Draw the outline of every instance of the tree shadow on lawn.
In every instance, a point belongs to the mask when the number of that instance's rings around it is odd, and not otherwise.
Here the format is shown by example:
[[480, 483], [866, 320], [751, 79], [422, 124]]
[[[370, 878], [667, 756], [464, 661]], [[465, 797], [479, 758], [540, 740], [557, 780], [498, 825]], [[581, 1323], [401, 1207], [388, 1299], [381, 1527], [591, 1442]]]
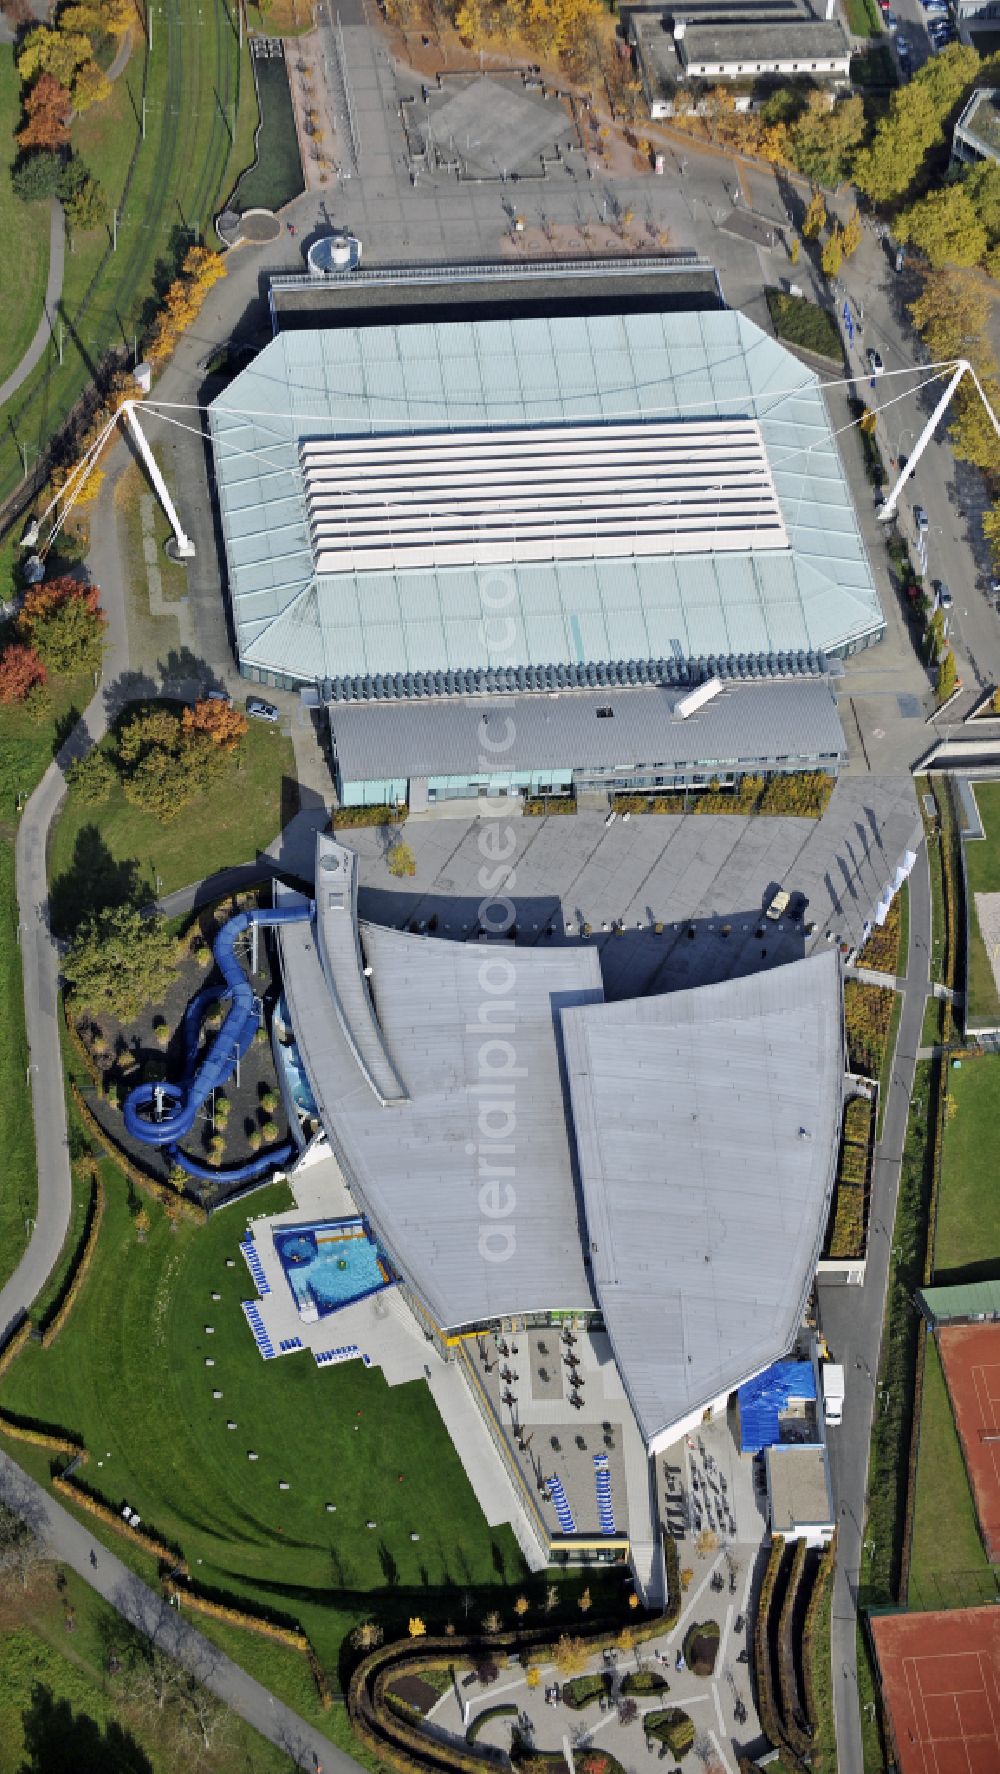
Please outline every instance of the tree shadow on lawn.
[[141, 889], [139, 860], [133, 858], [121, 860], [114, 858], [96, 824], [86, 824], [77, 834], [72, 863], [69, 869], [52, 880], [49, 893], [49, 919], [51, 932], [58, 937], [72, 937], [86, 918], [103, 908], [137, 904], [146, 896]]
[[31, 1705], [22, 1715], [26, 1755], [18, 1774], [51, 1774], [60, 1769], [73, 1770], [73, 1774], [105, 1774], [112, 1769], [118, 1774], [153, 1774], [153, 1765], [133, 1736], [113, 1721], [103, 1728], [85, 1712], [75, 1712], [68, 1701], [57, 1699], [43, 1683], [33, 1687]]
[[1000, 1255], [982, 1260], [948, 1268], [935, 1268], [932, 1286], [937, 1287], [962, 1286], [980, 1282], [1000, 1280]]

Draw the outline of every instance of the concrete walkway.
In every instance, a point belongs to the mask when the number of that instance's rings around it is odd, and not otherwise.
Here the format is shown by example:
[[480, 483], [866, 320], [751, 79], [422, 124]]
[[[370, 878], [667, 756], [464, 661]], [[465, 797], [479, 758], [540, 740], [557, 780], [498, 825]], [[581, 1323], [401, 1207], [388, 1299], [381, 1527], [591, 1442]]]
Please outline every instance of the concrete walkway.
[[43, 311], [33, 338], [17, 366], [0, 386], [0, 408], [12, 397], [27, 379], [40, 360], [54, 333], [57, 313], [61, 301], [65, 258], [65, 222], [63, 208], [58, 199], [52, 198], [50, 202], [49, 263], [47, 283]]
[[326, 1774], [358, 1774], [359, 1764], [247, 1674], [192, 1627], [171, 1606], [100, 1543], [87, 1528], [5, 1455], [0, 1453], [0, 1498], [28, 1522], [55, 1558], [69, 1567], [160, 1651], [174, 1659], [253, 1728], [288, 1755], [295, 1766], [311, 1770], [322, 1768]]
[[842, 1426], [830, 1431], [828, 1441], [834, 1496], [839, 1500], [838, 1547], [834, 1594], [831, 1651], [835, 1707], [838, 1774], [862, 1774], [863, 1764], [857, 1672], [857, 1600], [866, 1505], [868, 1464], [891, 1246], [904, 1139], [929, 983], [929, 950], [931, 931], [930, 884], [926, 848], [922, 844], [910, 880], [910, 925], [906, 980], [897, 982], [903, 994], [898, 1037], [885, 1097], [883, 1135], [876, 1149], [869, 1250], [863, 1287], [819, 1281], [820, 1320], [834, 1357], [846, 1369], [847, 1391]]

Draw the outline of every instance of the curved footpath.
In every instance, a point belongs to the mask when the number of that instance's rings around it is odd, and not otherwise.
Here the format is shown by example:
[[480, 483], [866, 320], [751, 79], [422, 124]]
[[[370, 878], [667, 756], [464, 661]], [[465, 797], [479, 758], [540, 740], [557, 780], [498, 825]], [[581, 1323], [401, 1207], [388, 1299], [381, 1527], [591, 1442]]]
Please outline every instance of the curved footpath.
[[[144, 1583], [112, 1553], [95, 1540], [89, 1530], [5, 1455], [0, 1453], [0, 1498], [26, 1518], [55, 1558], [70, 1567], [158, 1649], [175, 1660], [238, 1715], [290, 1757], [297, 1767], [312, 1770], [322, 1767], [324, 1774], [359, 1774], [359, 1764], [276, 1698], [194, 1629], [167, 1601]], [[97, 1566], [91, 1564], [91, 1551], [96, 1553]]]
[[[117, 558], [113, 512], [114, 473], [110, 473], [96, 510], [90, 559], [92, 577], [101, 588], [108, 625], [101, 680], [93, 699], [31, 796], [22, 815], [16, 842], [16, 881], [38, 1181], [37, 1214], [27, 1252], [0, 1295], [0, 1343], [27, 1314], [58, 1259], [70, 1223], [71, 1183], [59, 1020], [59, 950], [48, 929], [47, 834], [66, 792], [65, 768], [100, 740], [132, 691], [143, 692], [130, 678], [123, 576]], [[126, 1619], [181, 1663], [237, 1713], [304, 1768], [358, 1774], [359, 1764], [279, 1701], [195, 1631], [109, 1551], [100, 1550], [96, 1568], [89, 1561], [94, 1542], [89, 1530], [0, 1452], [0, 1496], [41, 1534], [54, 1556], [70, 1566]]]
[[[0, 408], [12, 397], [28, 378], [40, 360], [54, 332], [57, 313], [61, 301], [64, 275], [66, 234], [64, 210], [59, 200], [54, 197], [50, 201], [49, 264], [43, 311], [33, 338], [17, 366], [0, 386]], [[127, 66], [132, 50], [131, 32], [127, 31], [106, 74], [113, 83]]]
[[0, 386], [0, 406], [7, 402], [25, 382], [40, 360], [54, 332], [57, 311], [61, 301], [65, 259], [65, 222], [63, 208], [58, 199], [53, 197], [50, 201], [49, 256], [48, 276], [43, 309], [35, 334], [17, 366]]

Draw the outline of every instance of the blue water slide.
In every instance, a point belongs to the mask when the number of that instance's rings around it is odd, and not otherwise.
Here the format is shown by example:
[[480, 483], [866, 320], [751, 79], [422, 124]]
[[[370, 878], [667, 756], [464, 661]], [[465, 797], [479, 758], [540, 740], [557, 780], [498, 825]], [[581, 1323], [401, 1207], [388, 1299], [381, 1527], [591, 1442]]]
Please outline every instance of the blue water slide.
[[[128, 1134], [143, 1144], [172, 1148], [190, 1133], [201, 1107], [213, 1090], [225, 1084], [249, 1047], [259, 1024], [259, 1005], [251, 984], [235, 954], [235, 942], [254, 925], [269, 927], [310, 919], [313, 908], [311, 903], [242, 912], [227, 921], [217, 936], [212, 950], [224, 983], [203, 988], [189, 1003], [181, 1029], [186, 1056], [185, 1070], [180, 1083], [144, 1082], [135, 1087], [124, 1100], [123, 1113]], [[225, 1020], [198, 1064], [198, 1043], [202, 1019], [209, 1004], [227, 996], [231, 1001]], [[274, 1151], [240, 1168], [239, 1176], [258, 1174], [281, 1161], [281, 1154]], [[219, 1170], [204, 1170], [178, 1152], [177, 1158], [191, 1174], [219, 1179]]]

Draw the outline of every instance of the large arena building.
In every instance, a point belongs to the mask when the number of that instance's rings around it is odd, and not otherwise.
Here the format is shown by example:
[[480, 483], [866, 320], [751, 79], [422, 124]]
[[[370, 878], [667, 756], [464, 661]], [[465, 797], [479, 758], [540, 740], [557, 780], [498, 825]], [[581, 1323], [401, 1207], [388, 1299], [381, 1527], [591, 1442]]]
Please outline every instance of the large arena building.
[[706, 679], [799, 678], [882, 638], [884, 619], [818, 377], [742, 314], [728, 311], [626, 311], [516, 314], [514, 318], [432, 318], [283, 330], [209, 407], [209, 420], [238, 660], [245, 677], [275, 687], [317, 686], [326, 701], [374, 704], [460, 696], [648, 685], [690, 687]]

